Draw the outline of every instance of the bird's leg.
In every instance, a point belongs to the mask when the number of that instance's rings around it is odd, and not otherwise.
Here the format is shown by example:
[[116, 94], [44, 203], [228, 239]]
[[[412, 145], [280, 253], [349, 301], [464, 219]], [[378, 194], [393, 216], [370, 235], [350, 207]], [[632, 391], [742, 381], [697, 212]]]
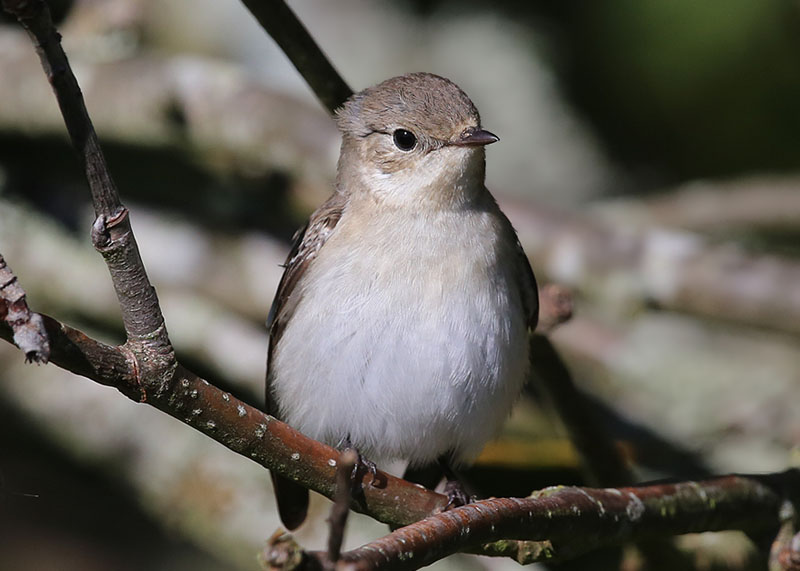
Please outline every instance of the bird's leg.
[[451, 460], [449, 455], [444, 455], [436, 461], [441, 467], [446, 479], [444, 491], [448, 498], [448, 502], [445, 506], [444, 510], [462, 506], [471, 503], [472, 499], [466, 489], [464, 484], [451, 467]]
[[354, 446], [353, 446], [349, 435], [342, 440], [342, 448], [355, 450], [358, 456], [358, 459], [353, 469], [351, 476], [351, 480], [354, 492], [355, 492], [358, 485], [362, 480], [362, 476], [367, 472], [371, 475], [370, 486], [374, 485], [377, 479], [377, 475], [378, 469], [376, 464], [363, 456], [359, 450]]

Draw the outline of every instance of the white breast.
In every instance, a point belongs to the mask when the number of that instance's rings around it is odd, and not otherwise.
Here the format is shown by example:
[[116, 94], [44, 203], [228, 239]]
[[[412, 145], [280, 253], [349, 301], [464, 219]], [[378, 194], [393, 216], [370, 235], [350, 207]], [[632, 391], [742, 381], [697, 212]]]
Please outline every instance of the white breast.
[[449, 451], [460, 460], [471, 460], [498, 430], [519, 393], [527, 373], [528, 357], [527, 326], [515, 277], [517, 258], [512, 229], [493, 204], [485, 209], [411, 216], [392, 211], [364, 217], [347, 211], [298, 286], [302, 297], [275, 350], [273, 386], [282, 417], [292, 426], [311, 437], [336, 446], [346, 437], [370, 459], [406, 459], [418, 465], [432, 460]]

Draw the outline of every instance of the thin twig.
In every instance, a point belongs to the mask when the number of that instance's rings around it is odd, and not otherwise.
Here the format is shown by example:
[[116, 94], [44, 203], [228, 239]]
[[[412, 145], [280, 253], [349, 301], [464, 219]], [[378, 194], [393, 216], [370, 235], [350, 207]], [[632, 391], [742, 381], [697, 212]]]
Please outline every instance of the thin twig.
[[60, 35], [54, 27], [47, 4], [41, 0], [2, 0], [3, 8], [16, 16], [33, 41], [42, 65], [55, 94], [74, 148], [78, 152], [89, 186], [95, 211], [97, 217], [92, 229], [92, 240], [95, 247], [105, 257], [120, 304], [129, 347], [139, 359], [143, 367], [162, 372], [162, 379], [170, 375], [176, 364], [155, 292], [149, 281], [134, 238], [127, 209], [121, 203], [83, 99], [80, 88], [60, 43]]
[[332, 571], [340, 558], [342, 544], [352, 496], [352, 483], [353, 473], [358, 461], [358, 454], [354, 449], [348, 448], [342, 452], [339, 458], [336, 476], [336, 491], [334, 501], [329, 518], [330, 531], [329, 532], [326, 568]]
[[333, 113], [353, 92], [333, 66], [296, 16], [283, 0], [241, 0], [262, 26], [281, 48], [320, 100], [329, 113]]
[[80, 88], [60, 43], [61, 37], [54, 27], [48, 6], [43, 0], [2, 0], [3, 9], [16, 16], [33, 41], [42, 66], [55, 94], [74, 148], [78, 153], [86, 172], [97, 216], [103, 215], [109, 217], [119, 216], [122, 208], [114, 183], [107, 168], [104, 157], [87, 111]]

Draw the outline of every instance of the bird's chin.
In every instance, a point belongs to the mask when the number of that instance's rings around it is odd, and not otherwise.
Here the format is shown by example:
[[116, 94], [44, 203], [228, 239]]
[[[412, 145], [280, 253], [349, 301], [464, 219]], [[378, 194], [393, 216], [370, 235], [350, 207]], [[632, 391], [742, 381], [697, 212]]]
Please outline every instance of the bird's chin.
[[485, 154], [483, 147], [452, 147], [442, 148], [430, 153], [410, 167], [387, 172], [377, 167], [361, 169], [359, 173], [360, 182], [359, 186], [382, 203], [396, 207], [425, 204], [425, 208], [449, 208], [458, 207], [478, 197], [484, 188]]

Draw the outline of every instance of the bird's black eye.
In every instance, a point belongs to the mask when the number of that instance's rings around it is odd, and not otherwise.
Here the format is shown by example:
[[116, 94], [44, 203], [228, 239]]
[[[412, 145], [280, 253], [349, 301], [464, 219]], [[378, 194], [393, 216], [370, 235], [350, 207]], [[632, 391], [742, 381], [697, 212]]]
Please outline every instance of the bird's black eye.
[[410, 131], [403, 129], [396, 129], [393, 134], [393, 140], [396, 147], [403, 151], [409, 151], [415, 147], [417, 140], [415, 135]]

